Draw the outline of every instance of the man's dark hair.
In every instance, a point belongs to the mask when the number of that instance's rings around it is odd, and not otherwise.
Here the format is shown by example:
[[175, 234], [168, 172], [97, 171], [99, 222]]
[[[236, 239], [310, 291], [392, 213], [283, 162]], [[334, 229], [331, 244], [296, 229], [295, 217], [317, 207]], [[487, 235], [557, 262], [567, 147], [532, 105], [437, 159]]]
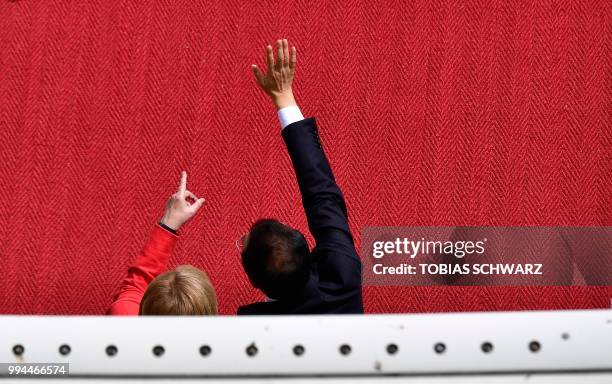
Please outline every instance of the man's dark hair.
[[307, 283], [310, 273], [310, 261], [308, 245], [304, 236], [300, 232], [273, 219], [262, 219], [253, 224], [242, 252], [242, 261], [244, 269], [255, 287], [261, 290], [269, 297], [275, 299], [289, 298], [299, 293]]

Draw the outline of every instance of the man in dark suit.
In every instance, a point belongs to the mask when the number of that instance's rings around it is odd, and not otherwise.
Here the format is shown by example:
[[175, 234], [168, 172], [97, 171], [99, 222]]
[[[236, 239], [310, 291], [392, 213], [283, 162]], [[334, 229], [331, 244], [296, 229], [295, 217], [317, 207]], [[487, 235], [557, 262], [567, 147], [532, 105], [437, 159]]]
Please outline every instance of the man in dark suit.
[[265, 293], [270, 300], [239, 307], [238, 315], [354, 313], [363, 313], [360, 258], [357, 254], [347, 220], [347, 211], [343, 196], [335, 180], [319, 139], [315, 118], [304, 119], [294, 99], [291, 87], [296, 65], [296, 50], [293, 46], [290, 51], [286, 40], [277, 40], [276, 62], [272, 46], [266, 48], [268, 70], [266, 75], [253, 64], [253, 71], [258, 84], [271, 98], [277, 109], [282, 128], [282, 134], [295, 170], [310, 231], [317, 243], [311, 252], [303, 235], [298, 231], [275, 220], [268, 219], [257, 221], [240, 241], [243, 266], [252, 284]]

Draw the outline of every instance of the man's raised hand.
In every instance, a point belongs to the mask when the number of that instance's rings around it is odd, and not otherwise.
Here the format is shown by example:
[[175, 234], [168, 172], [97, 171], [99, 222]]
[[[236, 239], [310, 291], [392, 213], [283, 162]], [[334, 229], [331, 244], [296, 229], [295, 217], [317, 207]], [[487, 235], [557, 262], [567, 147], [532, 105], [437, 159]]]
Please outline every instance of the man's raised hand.
[[197, 198], [195, 194], [188, 190], [186, 185], [187, 181], [187, 175], [185, 171], [182, 171], [178, 191], [169, 198], [161, 223], [174, 230], [178, 230], [181, 226], [191, 219], [203, 204], [205, 200], [204, 198]]
[[296, 66], [296, 48], [292, 46], [290, 51], [287, 39], [277, 40], [276, 55], [276, 62], [272, 46], [268, 45], [266, 49], [267, 73], [265, 75], [254, 63], [252, 66], [253, 72], [258, 84], [271, 98], [277, 108], [280, 109], [296, 104], [291, 88]]

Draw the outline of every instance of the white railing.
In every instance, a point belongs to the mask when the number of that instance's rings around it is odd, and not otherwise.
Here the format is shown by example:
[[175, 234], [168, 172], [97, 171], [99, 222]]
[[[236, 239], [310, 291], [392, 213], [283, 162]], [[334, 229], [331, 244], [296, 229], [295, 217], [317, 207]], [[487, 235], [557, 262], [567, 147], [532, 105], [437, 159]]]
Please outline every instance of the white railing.
[[246, 376], [346, 376], [512, 373], [612, 372], [612, 310], [558, 311], [342, 316], [210, 317], [86, 317], [0, 316], [0, 363], [69, 363], [70, 376], [207, 376], [240, 378]]

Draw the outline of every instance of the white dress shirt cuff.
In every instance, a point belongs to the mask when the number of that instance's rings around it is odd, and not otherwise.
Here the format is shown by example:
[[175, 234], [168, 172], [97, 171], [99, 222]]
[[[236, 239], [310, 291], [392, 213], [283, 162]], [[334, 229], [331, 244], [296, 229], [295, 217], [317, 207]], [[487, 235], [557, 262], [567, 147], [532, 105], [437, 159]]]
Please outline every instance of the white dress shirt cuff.
[[305, 120], [298, 106], [295, 105], [287, 107], [278, 110], [278, 116], [282, 129], [283, 129], [290, 124], [298, 121]]

